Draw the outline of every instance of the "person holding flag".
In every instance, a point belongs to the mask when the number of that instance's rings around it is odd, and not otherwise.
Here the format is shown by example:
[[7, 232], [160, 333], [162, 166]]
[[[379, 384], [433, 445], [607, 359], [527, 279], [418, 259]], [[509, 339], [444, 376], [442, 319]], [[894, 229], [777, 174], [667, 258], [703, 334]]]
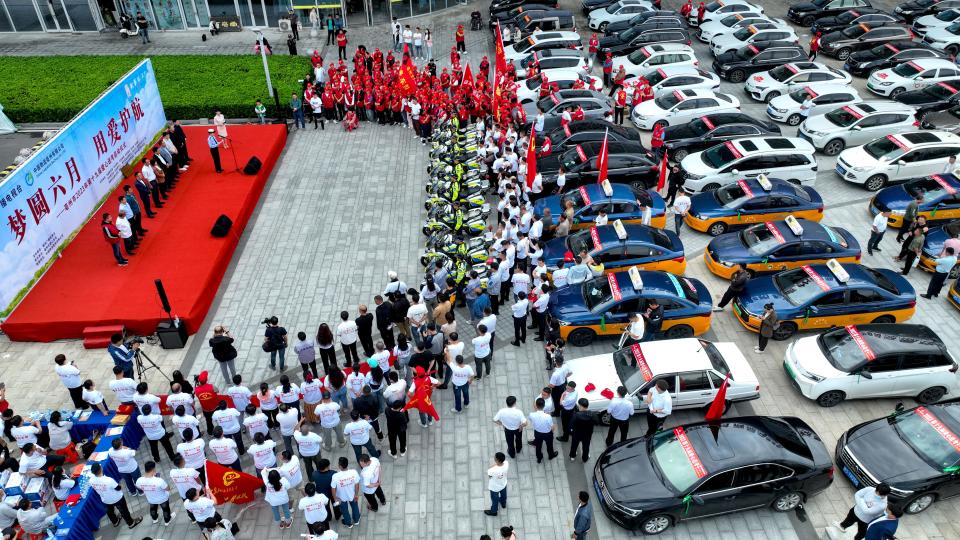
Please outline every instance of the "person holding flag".
[[415, 407], [419, 412], [421, 427], [428, 427], [433, 420], [439, 421], [439, 417], [431, 399], [433, 388], [439, 386], [439, 381], [432, 376], [432, 372], [428, 374], [422, 366], [417, 366], [408, 393], [408, 401], [403, 410], [408, 410]]

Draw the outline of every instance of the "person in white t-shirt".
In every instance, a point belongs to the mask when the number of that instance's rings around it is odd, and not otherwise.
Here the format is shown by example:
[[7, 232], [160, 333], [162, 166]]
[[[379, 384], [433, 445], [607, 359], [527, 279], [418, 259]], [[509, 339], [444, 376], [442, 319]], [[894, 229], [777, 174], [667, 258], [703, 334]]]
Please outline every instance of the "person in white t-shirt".
[[521, 432], [523, 428], [527, 423], [526, 418], [521, 410], [515, 407], [517, 401], [516, 397], [511, 395], [506, 398], [506, 407], [500, 409], [495, 415], [493, 419], [494, 423], [502, 427], [504, 431], [507, 444], [508, 453], [512, 459], [516, 454], [522, 450], [522, 445]]
[[72, 360], [68, 362], [65, 354], [58, 354], [55, 358], [55, 370], [63, 385], [67, 388], [74, 406], [76, 409], [84, 409], [89, 408], [87, 404], [82, 398], [82, 389], [80, 375], [80, 371]]
[[[277, 469], [281, 473], [282, 477], [288, 481], [291, 489], [299, 488], [303, 481], [303, 476], [300, 459], [296, 455], [284, 450], [279, 454], [278, 459], [279, 463]], [[290, 506], [294, 506], [295, 501], [292, 501]]]
[[147, 461], [144, 465], [144, 475], [136, 480], [136, 487], [144, 494], [149, 507], [149, 512], [153, 523], [158, 523], [159, 519], [159, 510], [162, 509], [164, 526], [168, 526], [176, 516], [176, 512], [171, 512], [169, 504], [169, 487], [167, 483], [163, 478], [156, 475], [156, 464], [152, 461]]
[[314, 483], [310, 482], [305, 485], [304, 490], [306, 496], [300, 499], [297, 506], [303, 512], [304, 518], [307, 524], [308, 532], [313, 535], [320, 535], [329, 529], [330, 516], [327, 507], [329, 500], [327, 496], [318, 492]]
[[241, 414], [241, 421], [246, 410], [251, 401], [252, 392], [250, 390], [247, 386], [242, 385], [242, 376], [237, 374], [232, 377], [233, 386], [226, 388], [224, 392], [228, 396], [233, 400], [234, 408], [238, 410]]
[[379, 457], [380, 453], [373, 444], [370, 434], [374, 429], [372, 425], [365, 419], [360, 418], [360, 412], [355, 410], [351, 412], [351, 421], [344, 426], [343, 433], [349, 438], [354, 450], [358, 463], [363, 448], [366, 448], [374, 457]]
[[94, 410], [102, 412], [105, 415], [109, 415], [109, 410], [104, 400], [103, 394], [96, 390], [94, 382], [88, 378], [83, 384], [82, 389], [82, 394], [83, 400], [91, 406]]
[[[177, 456], [174, 464], [174, 468], [169, 471], [169, 475], [171, 480], [175, 486], [181, 499], [187, 501], [187, 495], [191, 489], [196, 490], [203, 490], [202, 486], [199, 480], [199, 473], [194, 469], [186, 467], [182, 456]], [[195, 521], [195, 518], [190, 514], [191, 521]]]
[[196, 438], [192, 429], [186, 429], [183, 435], [184, 442], [177, 444], [177, 453], [184, 458], [186, 466], [196, 469], [200, 474], [200, 481], [205, 483], [206, 443], [202, 438]]
[[[290, 500], [288, 491], [291, 487], [289, 481], [281, 475], [277, 469], [269, 469], [261, 473], [265, 486], [265, 500], [271, 507], [275, 522], [279, 523], [279, 528], [284, 529], [291, 527]], [[281, 509], [283, 512], [283, 519], [281, 519]]]
[[133, 404], [133, 397], [136, 393], [136, 389], [137, 383], [133, 379], [125, 377], [123, 368], [119, 366], [114, 366], [113, 371], [115, 379], [109, 382], [109, 390], [113, 391], [119, 404]]
[[308, 425], [304, 421], [300, 421], [299, 428], [294, 434], [294, 438], [297, 444], [298, 453], [302, 459], [306, 468], [308, 477], [312, 478], [315, 465], [319, 469], [320, 454], [323, 441], [320, 435], [311, 431]]
[[340, 342], [345, 356], [345, 365], [350, 368], [355, 363], [359, 363], [359, 359], [357, 351], [358, 332], [358, 328], [355, 322], [349, 319], [349, 312], [343, 311], [339, 314], [342, 321], [337, 327], [335, 334], [337, 338]]
[[468, 407], [470, 402], [469, 395], [469, 386], [475, 375], [473, 368], [469, 365], [465, 365], [462, 354], [457, 354], [455, 358], [451, 358], [448, 348], [447, 355], [447, 362], [451, 376], [451, 380], [455, 401], [455, 405], [451, 412], [460, 413], [464, 407]]
[[262, 474], [263, 470], [270, 468], [275, 467], [277, 462], [275, 452], [276, 443], [272, 439], [267, 439], [263, 433], [257, 433], [254, 437], [254, 444], [249, 447], [248, 451], [253, 457], [255, 468], [258, 476]]
[[280, 411], [277, 415], [277, 420], [280, 426], [280, 430], [285, 450], [292, 453], [293, 449], [293, 436], [296, 429], [299, 424], [300, 420], [299, 410], [286, 404], [280, 405]]
[[[112, 477], [104, 475], [101, 463], [94, 463], [91, 467], [91, 472], [93, 476], [89, 481], [89, 485], [98, 495], [101, 501], [106, 507], [106, 512], [114, 527], [119, 526], [121, 519], [132, 529], [142, 522], [142, 517], [132, 518], [120, 486]], [[116, 516], [118, 509], [120, 516]]]
[[200, 530], [204, 530], [206, 520], [210, 518], [214, 518], [218, 521], [221, 519], [219, 514], [216, 510], [213, 500], [203, 495], [205, 493], [197, 488], [191, 488], [187, 490], [184, 502], [184, 507], [188, 514], [194, 518]]
[[269, 418], [262, 411], [258, 411], [255, 405], [249, 404], [246, 408], [246, 416], [243, 421], [244, 428], [245, 428], [249, 437], [253, 440], [258, 432], [266, 437], [269, 432]]
[[347, 457], [339, 457], [338, 462], [339, 471], [331, 479], [331, 485], [336, 501], [340, 508], [344, 525], [350, 528], [360, 521], [360, 512], [358, 503], [361, 481], [359, 473], [355, 470], [349, 468], [349, 463]]
[[479, 382], [483, 376], [483, 367], [486, 366], [486, 375], [490, 376], [492, 352], [492, 334], [488, 333], [489, 328], [482, 321], [477, 327], [478, 335], [471, 340], [476, 366], [476, 378]]
[[195, 416], [186, 414], [185, 406], [181, 405], [174, 409], [174, 414], [171, 418], [171, 422], [177, 430], [179, 436], [183, 441], [183, 434], [186, 429], [192, 429], [194, 433], [200, 433], [199, 425], [200, 425], [199, 421]]
[[178, 383], [173, 383], [171, 386], [171, 392], [167, 397], [166, 403], [168, 407], [175, 410], [179, 406], [183, 406], [187, 415], [194, 415], [196, 410], [195, 405], [195, 399], [193, 395], [182, 391], [181, 385]]
[[341, 407], [339, 403], [332, 401], [330, 392], [322, 392], [322, 399], [321, 404], [316, 407], [315, 411], [320, 420], [320, 424], [323, 435], [323, 439], [327, 442], [324, 448], [328, 451], [332, 449], [333, 439], [337, 439], [340, 447], [344, 447], [346, 443], [344, 434], [339, 428]]
[[303, 414], [306, 422], [313, 424], [319, 423], [319, 419], [316, 414], [316, 408], [322, 400], [323, 385], [320, 379], [314, 377], [311, 373], [306, 373], [304, 383], [300, 385], [300, 389], [303, 395]]
[[489, 510], [484, 510], [485, 515], [496, 516], [500, 508], [506, 508], [507, 496], [507, 473], [509, 469], [509, 462], [506, 461], [506, 456], [501, 452], [497, 452], [494, 457], [494, 460], [487, 472], [489, 478], [488, 483], [488, 489], [490, 493], [491, 507]]
[[361, 479], [361, 491], [367, 501], [369, 510], [373, 512], [377, 512], [380, 505], [385, 505], [387, 501], [381, 486], [381, 465], [379, 459], [368, 455], [364, 453], [360, 455], [359, 463], [361, 467], [360, 475]]
[[221, 400], [218, 405], [217, 409], [212, 413], [211, 418], [214, 425], [222, 428], [224, 434], [233, 439], [237, 446], [240, 455], [245, 455], [246, 451], [241, 433], [241, 421], [242, 415], [236, 408], [228, 406], [226, 400]]
[[221, 426], [216, 426], [213, 431], [209, 446], [215, 457], [217, 463], [233, 469], [237, 471], [242, 471], [239, 453], [237, 445], [234, 439], [226, 437]]
[[132, 495], [137, 496], [143, 495], [143, 492], [137, 488], [136, 482], [140, 477], [140, 473], [135, 450], [124, 446], [122, 439], [118, 437], [111, 441], [111, 447], [107, 452], [108, 456], [116, 466], [121, 478], [125, 480], [129, 491]]
[[153, 461], [160, 462], [159, 451], [159, 446], [162, 445], [169, 459], [173, 462], [175, 453], [170, 441], [171, 435], [165, 428], [163, 418], [160, 414], [154, 413], [151, 405], [144, 405], [141, 410], [141, 414], [136, 417], [137, 421], [141, 426], [148, 441], [150, 446]]

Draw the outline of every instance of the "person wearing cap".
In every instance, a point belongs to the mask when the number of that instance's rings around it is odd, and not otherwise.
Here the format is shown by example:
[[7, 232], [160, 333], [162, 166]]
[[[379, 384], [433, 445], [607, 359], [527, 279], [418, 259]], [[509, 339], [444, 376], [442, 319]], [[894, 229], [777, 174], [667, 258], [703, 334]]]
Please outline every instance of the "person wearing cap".
[[408, 288], [406, 284], [398, 278], [398, 274], [394, 271], [388, 271], [388, 277], [389, 281], [384, 290], [382, 295], [387, 297], [392, 294], [405, 294]]
[[760, 317], [760, 326], [758, 346], [753, 350], [758, 354], [762, 354], [769, 340], [773, 335], [774, 331], [779, 327], [778, 317], [773, 303], [768, 303], [764, 305], [764, 311]]
[[215, 170], [218, 174], [223, 172], [220, 159], [219, 146], [224, 142], [215, 136], [215, 130], [211, 127], [208, 131], [208, 136], [207, 141], [214, 164]]
[[214, 426], [212, 417], [219, 405], [220, 401], [217, 389], [209, 382], [209, 373], [203, 370], [197, 377], [198, 386], [194, 387], [194, 394], [199, 402], [206, 421], [207, 434], [212, 432]]

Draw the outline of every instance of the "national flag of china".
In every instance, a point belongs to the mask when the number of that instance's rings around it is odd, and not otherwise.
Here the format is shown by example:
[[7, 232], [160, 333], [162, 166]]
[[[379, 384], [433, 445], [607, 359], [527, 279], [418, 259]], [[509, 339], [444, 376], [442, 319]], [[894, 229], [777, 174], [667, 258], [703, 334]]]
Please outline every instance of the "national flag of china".
[[659, 175], [657, 187], [657, 191], [661, 191], [666, 183], [668, 174], [668, 170], [667, 155], [665, 151], [659, 166]]
[[415, 379], [416, 386], [416, 390], [413, 397], [408, 401], [403, 410], [407, 410], [414, 408], [421, 412], [429, 415], [436, 420], [440, 419], [431, 399], [432, 388], [429, 377]]
[[534, 127], [531, 127], [530, 140], [527, 157], [527, 164], [526, 183], [528, 188], [532, 186], [535, 177], [537, 173], [536, 154], [536, 132]]
[[465, 68], [462, 78], [461, 82], [461, 86], [467, 86], [472, 87], [474, 83], [474, 79], [469, 63], [468, 63]]
[[206, 460], [206, 479], [210, 494], [216, 504], [232, 503], [237, 504], [244, 504], [254, 502], [258, 491], [263, 485], [263, 481], [258, 477], [232, 469], [214, 462]]
[[728, 372], [721, 387], [710, 406], [706, 414], [705, 419], [708, 421], [715, 421], [721, 419], [725, 406], [725, 398], [730, 375]]
[[597, 163], [598, 173], [598, 183], [602, 183], [607, 179], [608, 173], [608, 162], [609, 158], [608, 141], [608, 129], [605, 133]]

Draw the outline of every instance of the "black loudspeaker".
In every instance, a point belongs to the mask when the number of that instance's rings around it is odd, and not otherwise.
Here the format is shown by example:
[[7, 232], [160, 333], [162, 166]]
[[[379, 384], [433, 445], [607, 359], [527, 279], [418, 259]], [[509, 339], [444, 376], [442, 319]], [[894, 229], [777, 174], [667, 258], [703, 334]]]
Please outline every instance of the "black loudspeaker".
[[244, 168], [243, 173], [247, 175], [255, 175], [261, 169], [262, 163], [256, 156], [252, 156]]
[[155, 279], [155, 285], [160, 299], [162, 304], [163, 310], [169, 314], [172, 310], [167, 296], [163, 285], [161, 279]]
[[176, 349], [183, 348], [187, 340], [187, 331], [182, 322], [177, 326], [171, 321], [159, 322], [156, 328], [156, 332], [160, 340], [161, 347], [164, 349]]
[[215, 237], [221, 238], [226, 236], [232, 227], [232, 220], [222, 213], [217, 219], [210, 233]]

